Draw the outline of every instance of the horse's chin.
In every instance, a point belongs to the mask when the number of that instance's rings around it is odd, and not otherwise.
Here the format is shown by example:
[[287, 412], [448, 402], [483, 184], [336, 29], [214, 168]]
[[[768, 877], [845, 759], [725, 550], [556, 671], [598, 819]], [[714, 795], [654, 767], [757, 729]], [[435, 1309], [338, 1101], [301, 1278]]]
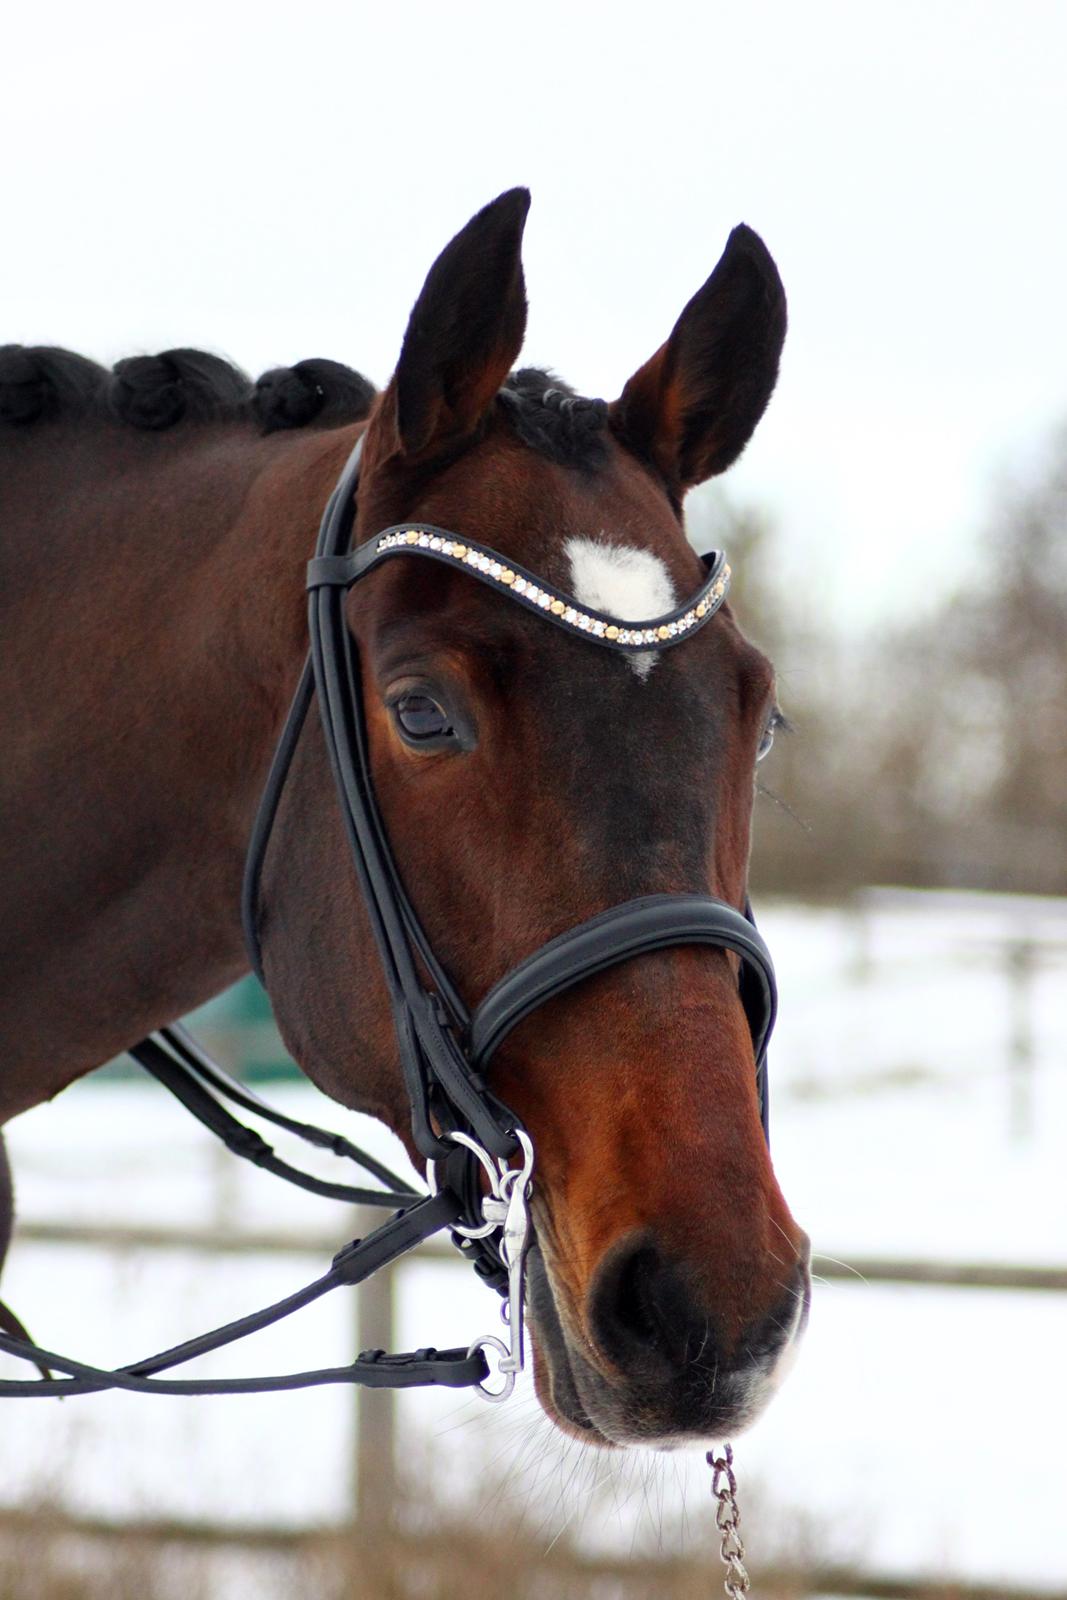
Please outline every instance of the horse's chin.
[[535, 1389], [539, 1403], [548, 1418], [566, 1435], [601, 1448], [618, 1448], [617, 1442], [603, 1433], [587, 1412], [579, 1394], [567, 1340], [562, 1327], [541, 1251], [535, 1242], [530, 1251], [527, 1261], [527, 1278], [530, 1306], [530, 1342], [532, 1347]]

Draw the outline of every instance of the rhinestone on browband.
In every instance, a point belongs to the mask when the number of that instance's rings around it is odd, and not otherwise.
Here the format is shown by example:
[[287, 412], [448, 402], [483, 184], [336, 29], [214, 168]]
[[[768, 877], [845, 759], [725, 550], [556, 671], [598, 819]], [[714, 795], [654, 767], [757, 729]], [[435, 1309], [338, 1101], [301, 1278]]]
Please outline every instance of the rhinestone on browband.
[[664, 616], [632, 624], [577, 604], [574, 599], [506, 560], [492, 549], [456, 539], [443, 530], [414, 526], [403, 526], [387, 530], [369, 543], [371, 547], [360, 564], [363, 571], [379, 557], [396, 552], [425, 553], [465, 569], [532, 608], [544, 612], [554, 621], [606, 645], [639, 650], [669, 646], [702, 625], [721, 605], [729, 588], [730, 568], [721, 554], [704, 558], [709, 567], [709, 578], [689, 603]]

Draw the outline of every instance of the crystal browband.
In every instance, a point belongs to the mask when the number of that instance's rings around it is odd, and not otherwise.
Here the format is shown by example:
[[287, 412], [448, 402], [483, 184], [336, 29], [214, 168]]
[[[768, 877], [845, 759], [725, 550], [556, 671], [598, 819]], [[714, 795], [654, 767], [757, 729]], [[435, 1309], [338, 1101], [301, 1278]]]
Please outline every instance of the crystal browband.
[[345, 556], [316, 558], [308, 563], [308, 589], [326, 586], [349, 587], [382, 560], [401, 554], [424, 555], [466, 572], [568, 630], [604, 646], [625, 651], [668, 648], [701, 627], [720, 607], [729, 588], [730, 568], [722, 551], [701, 556], [708, 573], [704, 583], [689, 600], [670, 613], [641, 622], [614, 617], [581, 604], [491, 548], [458, 538], [445, 530], [426, 524], [405, 524], [389, 528]]

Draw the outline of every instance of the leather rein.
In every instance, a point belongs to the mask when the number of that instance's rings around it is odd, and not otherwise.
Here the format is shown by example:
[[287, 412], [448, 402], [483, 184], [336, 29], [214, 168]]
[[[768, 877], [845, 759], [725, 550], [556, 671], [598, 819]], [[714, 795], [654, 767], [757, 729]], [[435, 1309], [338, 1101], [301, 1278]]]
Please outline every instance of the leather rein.
[[[278, 1391], [339, 1382], [373, 1387], [474, 1386], [487, 1400], [506, 1400], [523, 1365], [524, 1272], [535, 1153], [526, 1129], [490, 1089], [487, 1075], [493, 1056], [514, 1028], [546, 1002], [600, 971], [649, 952], [699, 943], [732, 951], [739, 959], [739, 993], [752, 1037], [763, 1130], [768, 1130], [767, 1049], [777, 1005], [774, 965], [750, 914], [704, 894], [653, 894], [623, 902], [560, 934], [521, 961], [470, 1011], [438, 960], [401, 880], [374, 792], [356, 644], [343, 616], [346, 592], [385, 561], [415, 556], [457, 568], [578, 638], [625, 655], [677, 645], [709, 621], [725, 599], [730, 571], [721, 552], [703, 557], [707, 576], [695, 595], [668, 615], [635, 624], [592, 610], [489, 548], [420, 522], [397, 525], [350, 550], [363, 439], [359, 439], [326, 506], [308, 576], [310, 651], [272, 762], [248, 850], [242, 899], [245, 936], [253, 970], [264, 979], [259, 933], [260, 879], [283, 788], [313, 699], [317, 703], [348, 841], [386, 980], [416, 1147], [428, 1163], [431, 1193], [423, 1194], [345, 1138], [280, 1114], [224, 1072], [179, 1024], [164, 1028], [129, 1052], [236, 1154], [310, 1191], [350, 1203], [387, 1207], [395, 1213], [363, 1239], [352, 1240], [314, 1282], [264, 1309], [115, 1371], [75, 1361], [0, 1331], [0, 1350], [49, 1370], [42, 1379], [0, 1380], [0, 1397], [71, 1395], [118, 1389], [142, 1393], [197, 1395]], [[445, 1229], [480, 1276], [503, 1296], [504, 1338], [485, 1334], [465, 1349], [362, 1353], [346, 1366], [254, 1378], [191, 1379], [160, 1376], [284, 1318], [343, 1284], [355, 1285]], [[382, 1189], [326, 1182], [289, 1165], [224, 1106], [226, 1100], [360, 1166]], [[501, 1387], [489, 1389], [487, 1351], [494, 1352]]]

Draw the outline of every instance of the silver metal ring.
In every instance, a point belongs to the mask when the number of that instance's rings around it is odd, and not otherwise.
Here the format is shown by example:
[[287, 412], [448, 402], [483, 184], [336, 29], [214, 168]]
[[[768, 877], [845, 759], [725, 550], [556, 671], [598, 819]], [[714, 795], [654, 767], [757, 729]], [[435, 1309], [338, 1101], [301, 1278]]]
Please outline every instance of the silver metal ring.
[[[516, 1372], [498, 1373], [504, 1380], [504, 1388], [498, 1392], [486, 1389], [484, 1380], [474, 1386], [478, 1394], [489, 1403], [501, 1403], [510, 1398], [515, 1386]], [[502, 1359], [510, 1356], [511, 1352], [502, 1340], [492, 1335], [484, 1335], [473, 1341], [468, 1350], [468, 1358], [478, 1351], [493, 1347]]]
[[[488, 1153], [467, 1135], [460, 1132], [449, 1132], [442, 1136], [470, 1149], [477, 1158], [489, 1178], [492, 1192], [496, 1194], [497, 1184], [497, 1174]], [[498, 1223], [487, 1223], [476, 1228], [455, 1224], [451, 1231], [467, 1239], [486, 1237], [497, 1227]], [[436, 1159], [428, 1159], [426, 1166], [428, 1184], [432, 1194], [436, 1195], [439, 1190]]]
[[[471, 1136], [459, 1131], [446, 1133], [445, 1137], [469, 1150], [478, 1160], [489, 1180], [491, 1194], [495, 1195], [499, 1194], [499, 1175], [491, 1157]], [[499, 1221], [488, 1221], [477, 1227], [457, 1223], [453, 1225], [452, 1231], [463, 1238], [471, 1239], [486, 1238], [500, 1227]]]

